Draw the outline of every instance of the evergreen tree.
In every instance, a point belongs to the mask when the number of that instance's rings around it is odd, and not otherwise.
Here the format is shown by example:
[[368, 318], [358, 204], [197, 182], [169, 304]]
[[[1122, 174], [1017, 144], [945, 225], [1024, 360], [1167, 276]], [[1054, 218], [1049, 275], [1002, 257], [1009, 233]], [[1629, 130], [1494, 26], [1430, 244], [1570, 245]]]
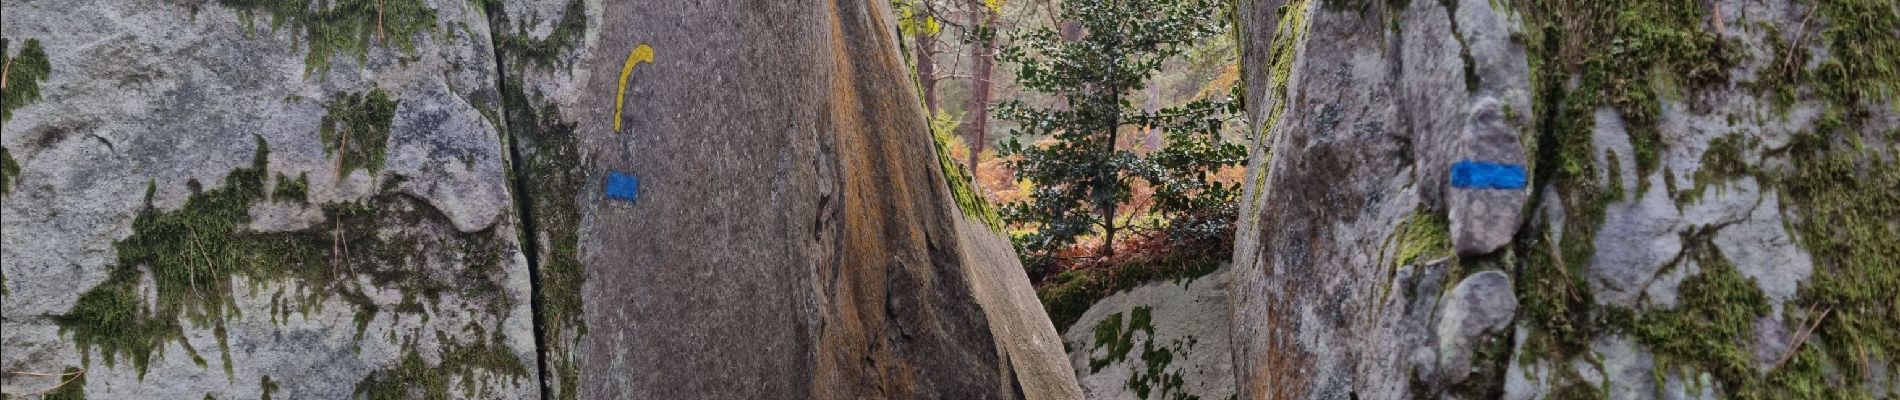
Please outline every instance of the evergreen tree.
[[[1132, 184], [1139, 179], [1155, 188], [1154, 203], [1146, 206], [1165, 220], [1170, 234], [1201, 238], [1230, 234], [1239, 186], [1211, 181], [1211, 175], [1220, 168], [1239, 165], [1246, 157], [1243, 146], [1223, 141], [1219, 135], [1227, 119], [1240, 111], [1237, 103], [1226, 99], [1200, 100], [1177, 107], [1149, 111], [1133, 105], [1129, 97], [1146, 87], [1165, 62], [1225, 28], [1216, 0], [1063, 0], [1058, 19], [1066, 22], [1063, 31], [1080, 30], [1080, 38], [1046, 27], [1016, 35], [1000, 54], [1002, 61], [1018, 64], [1017, 81], [1023, 89], [1062, 98], [1061, 104], [1039, 106], [1016, 100], [1001, 102], [994, 108], [998, 118], [1018, 123], [1009, 140], [998, 147], [1004, 156], [1021, 156], [1010, 163], [1018, 178], [1031, 182], [1036, 188], [1027, 200], [1004, 207], [1007, 222], [1035, 226], [1036, 231], [1015, 238], [1027, 257], [1048, 256], [1087, 235], [1098, 234], [1105, 240], [1100, 256], [1113, 256], [1115, 239], [1137, 225], [1139, 215], [1118, 215], [1121, 206], [1130, 202]], [[1164, 133], [1166, 147], [1144, 155], [1118, 145], [1124, 135], [1157, 128]], [[1021, 139], [1053, 138], [1048, 145], [1025, 145]]]

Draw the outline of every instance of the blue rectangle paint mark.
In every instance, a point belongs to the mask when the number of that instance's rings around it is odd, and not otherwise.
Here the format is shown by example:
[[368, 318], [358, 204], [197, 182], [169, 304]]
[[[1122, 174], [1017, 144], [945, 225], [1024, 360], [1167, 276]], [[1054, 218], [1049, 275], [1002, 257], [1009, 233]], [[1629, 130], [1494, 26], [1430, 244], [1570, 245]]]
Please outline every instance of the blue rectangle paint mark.
[[607, 179], [605, 189], [606, 195], [610, 198], [623, 201], [632, 202], [636, 200], [639, 181], [637, 177], [617, 171], [611, 171]]
[[1466, 160], [1457, 162], [1451, 167], [1450, 178], [1452, 186], [1458, 188], [1491, 189], [1523, 189], [1527, 184], [1527, 175], [1525, 169], [1522, 165]]

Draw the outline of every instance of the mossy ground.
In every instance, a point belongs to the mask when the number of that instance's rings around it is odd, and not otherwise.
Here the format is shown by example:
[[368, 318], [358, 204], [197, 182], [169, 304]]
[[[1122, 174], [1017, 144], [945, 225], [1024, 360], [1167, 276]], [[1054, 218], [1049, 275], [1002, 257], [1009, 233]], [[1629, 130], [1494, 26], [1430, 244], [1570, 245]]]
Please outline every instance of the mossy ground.
[[327, 154], [337, 157], [339, 161], [339, 175], [346, 175], [355, 170], [364, 170], [373, 175], [381, 171], [385, 162], [387, 145], [398, 102], [385, 91], [377, 87], [366, 93], [338, 93], [326, 106], [327, 112], [321, 121], [319, 135]]
[[254, 21], [258, 14], [268, 14], [271, 32], [286, 27], [301, 31], [303, 41], [298, 44], [309, 48], [305, 60], [306, 74], [328, 72], [331, 57], [338, 55], [352, 55], [362, 60], [373, 45], [396, 46], [413, 53], [416, 34], [433, 31], [436, 25], [436, 12], [420, 0], [218, 0], [219, 5], [237, 10], [246, 21]]
[[0, 89], [0, 123], [10, 120], [13, 110], [41, 99], [40, 83], [47, 79], [51, 72], [51, 64], [40, 42], [36, 39], [27, 39], [17, 55], [11, 52], [9, 40], [0, 36], [0, 65], [5, 66], [0, 68]]
[[1065, 270], [1037, 287], [1037, 295], [1058, 331], [1066, 331], [1090, 306], [1104, 298], [1151, 282], [1170, 280], [1191, 280], [1213, 272], [1231, 257], [1231, 247], [1220, 251], [1180, 251], [1161, 254], [1155, 258], [1132, 260], [1118, 264], [1094, 268]]

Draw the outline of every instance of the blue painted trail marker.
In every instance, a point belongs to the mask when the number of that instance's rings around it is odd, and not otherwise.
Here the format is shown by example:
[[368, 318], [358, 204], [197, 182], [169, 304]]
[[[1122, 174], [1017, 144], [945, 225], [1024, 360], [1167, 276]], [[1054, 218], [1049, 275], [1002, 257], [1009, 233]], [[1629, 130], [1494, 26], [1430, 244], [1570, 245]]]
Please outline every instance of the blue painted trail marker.
[[1451, 185], [1456, 188], [1487, 189], [1523, 189], [1527, 184], [1527, 176], [1525, 168], [1521, 165], [1469, 160], [1456, 162], [1451, 168], [1450, 173]]
[[608, 198], [629, 202], [634, 202], [637, 198], [637, 192], [639, 181], [637, 177], [617, 171], [611, 171], [607, 179], [605, 186], [605, 191]]

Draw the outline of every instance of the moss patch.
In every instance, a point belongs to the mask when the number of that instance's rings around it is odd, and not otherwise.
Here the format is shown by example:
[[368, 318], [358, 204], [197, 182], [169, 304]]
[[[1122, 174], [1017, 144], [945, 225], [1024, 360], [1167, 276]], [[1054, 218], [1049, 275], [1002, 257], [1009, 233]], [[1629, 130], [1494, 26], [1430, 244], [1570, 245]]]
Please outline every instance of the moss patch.
[[319, 134], [327, 155], [339, 157], [339, 175], [345, 175], [357, 169], [366, 170], [373, 176], [383, 168], [390, 132], [398, 102], [390, 97], [384, 90], [378, 88], [366, 93], [339, 93], [326, 105], [327, 113], [321, 120]]
[[537, 39], [527, 32], [537, 21], [512, 21], [500, 1], [484, 1], [503, 76], [500, 89], [505, 123], [504, 134], [512, 155], [511, 176], [523, 218], [521, 233], [523, 243], [535, 253], [530, 263], [534, 268], [537, 332], [543, 364], [540, 369], [544, 396], [559, 399], [577, 399], [580, 370], [574, 355], [588, 329], [584, 318], [581, 291], [587, 274], [579, 259], [579, 230], [581, 214], [577, 206], [582, 188], [589, 183], [575, 133], [577, 124], [564, 121], [559, 107], [528, 91], [521, 78], [532, 70], [564, 67], [562, 60], [575, 52], [588, 26], [585, 5], [581, 0], [569, 0], [548, 36]]
[[564, 8], [560, 19], [554, 22], [552, 31], [544, 38], [535, 38], [527, 32], [529, 28], [537, 24], [533, 21], [517, 24], [508, 19], [508, 13], [499, 9], [500, 2], [490, 0], [491, 24], [494, 28], [496, 52], [505, 54], [504, 62], [516, 63], [516, 67], [531, 65], [543, 68], [550, 68], [560, 65], [562, 56], [572, 53], [582, 40], [587, 26], [585, 6], [581, 0], [570, 0]]
[[300, 174], [296, 179], [292, 179], [280, 173], [276, 175], [276, 186], [271, 195], [271, 200], [283, 202], [294, 202], [302, 204], [308, 204], [308, 190], [309, 182], [307, 173]]
[[0, 146], [0, 198], [10, 194], [11, 187], [20, 173], [20, 167], [7, 149]]
[[1447, 217], [1421, 208], [1400, 222], [1399, 228], [1394, 232], [1398, 254], [1396, 260], [1398, 266], [1411, 265], [1415, 262], [1446, 257], [1452, 255], [1449, 221]]
[[[574, 354], [587, 330], [580, 291], [586, 278], [584, 267], [579, 260], [579, 227], [581, 215], [577, 205], [581, 189], [588, 183], [580, 155], [575, 123], [563, 121], [560, 109], [554, 104], [536, 107], [541, 101], [530, 99], [518, 76], [521, 67], [505, 70], [501, 90], [506, 123], [504, 133], [513, 159], [511, 177], [522, 217], [521, 240], [533, 253], [537, 330], [540, 339], [544, 378], [555, 399], [573, 399], [577, 397], [579, 370]], [[508, 24], [498, 4], [491, 4], [489, 10], [497, 29]], [[504, 63], [528, 56], [517, 55], [498, 43]]]
[[1038, 286], [1037, 295], [1058, 331], [1066, 331], [1095, 303], [1108, 296], [1155, 281], [1194, 279], [1213, 272], [1223, 263], [1231, 258], [1231, 247], [1224, 251], [1212, 252], [1179, 251], [1164, 254], [1154, 259], [1132, 261], [1104, 267], [1066, 270], [1056, 275], [1053, 279]]
[[328, 71], [331, 57], [338, 55], [353, 55], [363, 61], [371, 45], [395, 45], [411, 53], [415, 52], [414, 39], [417, 34], [434, 30], [436, 22], [436, 12], [420, 0], [218, 0], [220, 5], [237, 10], [241, 18], [250, 23], [260, 14], [268, 14], [271, 31], [286, 27], [300, 31], [309, 51], [305, 57], [306, 73], [323, 73]]
[[267, 375], [261, 376], [260, 386], [261, 400], [272, 400], [274, 393], [280, 390], [280, 386]]
[[[143, 376], [153, 355], [169, 342], [182, 345], [197, 364], [206, 364], [182, 338], [182, 324], [214, 329], [223, 344], [226, 321], [244, 312], [236, 307], [234, 277], [243, 276], [254, 286], [273, 281], [299, 281], [302, 293], [273, 297], [273, 318], [289, 313], [292, 304], [307, 313], [334, 295], [358, 308], [359, 326], [383, 310], [366, 298], [359, 281], [398, 289], [407, 296], [434, 299], [451, 290], [502, 293], [489, 276], [497, 270], [502, 250], [492, 230], [445, 239], [403, 232], [385, 233], [385, 228], [433, 223], [447, 227], [446, 217], [407, 197], [388, 191], [361, 201], [323, 204], [326, 222], [304, 230], [285, 232], [256, 232], [248, 230], [250, 205], [264, 199], [264, 181], [269, 149], [260, 137], [252, 165], [230, 171], [221, 188], [205, 190], [195, 181], [188, 183], [194, 191], [179, 210], [161, 212], [150, 204], [156, 186], [148, 187], [147, 206], [134, 218], [132, 235], [114, 244], [117, 255], [105, 281], [83, 293], [71, 310], [52, 319], [71, 335], [87, 364], [95, 347], [111, 367], [121, 357], [131, 360]], [[458, 261], [467, 271], [454, 282], [440, 281], [418, 267], [431, 258]]]
[[975, 187], [974, 178], [962, 164], [952, 159], [946, 144], [954, 133], [949, 129], [938, 129], [933, 125], [932, 133], [934, 146], [940, 166], [954, 200], [958, 207], [964, 214], [981, 222], [995, 232], [1005, 232], [1005, 227], [998, 213], [989, 203], [984, 195]]
[[[1900, 12], [1892, 0], [1828, 0], [1812, 2], [1819, 14], [1830, 23], [1818, 32], [1826, 43], [1832, 56], [1810, 71], [1803, 71], [1825, 97], [1833, 102], [1836, 110], [1860, 110], [1864, 101], [1891, 100], [1900, 95]], [[1900, 104], [1895, 104], [1896, 111], [1900, 111]]]
[[39, 84], [50, 75], [51, 65], [38, 39], [28, 39], [16, 57], [10, 52], [8, 40], [0, 36], [0, 66], [5, 71], [0, 74], [0, 93], [0, 123], [10, 120], [12, 111], [18, 108], [39, 100], [41, 96]]
[[[1089, 361], [1090, 373], [1096, 373], [1105, 367], [1126, 361], [1135, 348], [1135, 336], [1138, 331], [1143, 335], [1140, 357], [1144, 367], [1135, 369], [1124, 385], [1142, 399], [1157, 398], [1180, 400], [1199, 399], [1185, 393], [1183, 375], [1180, 371], [1168, 372], [1166, 368], [1172, 364], [1174, 352], [1183, 351], [1192, 344], [1178, 341], [1165, 345], [1157, 345], [1152, 320], [1152, 306], [1137, 306], [1131, 310], [1125, 325], [1121, 313], [1113, 314], [1096, 324], [1093, 330], [1093, 344]], [[1094, 357], [1091, 353], [1104, 348], [1108, 349], [1101, 358]]]
[[[1563, 92], [1562, 107], [1587, 110], [1576, 114], [1566, 112], [1562, 121], [1544, 121], [1581, 126], [1586, 146], [1592, 110], [1605, 106], [1614, 108], [1624, 118], [1638, 169], [1639, 193], [1647, 190], [1647, 178], [1658, 166], [1663, 149], [1657, 125], [1663, 97], [1686, 88], [1693, 94], [1728, 82], [1728, 72], [1738, 59], [1730, 49], [1735, 48], [1704, 28], [1709, 17], [1700, 2], [1689, 0], [1624, 0], [1581, 2], [1538, 0], [1518, 3], [1527, 24], [1527, 46], [1539, 84], [1558, 91], [1572, 78], [1580, 80], [1577, 89]], [[1543, 98], [1539, 106], [1559, 105], [1554, 98]]]
[[1586, 349], [1589, 339], [1611, 326], [1607, 311], [1595, 308], [1582, 275], [1595, 253], [1594, 240], [1606, 214], [1605, 207], [1630, 189], [1598, 177], [1593, 144], [1594, 112], [1608, 106], [1624, 118], [1634, 153], [1639, 193], [1647, 190], [1648, 178], [1660, 165], [1661, 135], [1656, 126], [1663, 98], [1697, 94], [1726, 82], [1735, 60], [1733, 46], [1705, 29], [1709, 15], [1700, 2], [1685, 0], [1648, 1], [1626, 0], [1580, 2], [1549, 0], [1534, 0], [1514, 3], [1526, 23], [1525, 40], [1535, 88], [1538, 135], [1534, 177], [1539, 187], [1555, 186], [1559, 195], [1553, 200], [1561, 202], [1566, 214], [1561, 239], [1538, 229], [1525, 229], [1516, 242], [1520, 259], [1516, 288], [1525, 319], [1534, 332], [1526, 350], [1561, 361]]
[[1127, 356], [1133, 348], [1133, 334], [1141, 330], [1153, 331], [1149, 319], [1149, 307], [1141, 306], [1133, 310], [1138, 319], [1130, 321], [1125, 331], [1121, 312], [1113, 314], [1096, 324], [1093, 330], [1093, 344], [1090, 348], [1091, 352], [1107, 347], [1107, 352], [1100, 358], [1091, 356], [1089, 361], [1090, 373], [1097, 373], [1103, 368], [1126, 360]]
[[1271, 98], [1265, 104], [1267, 116], [1256, 124], [1258, 133], [1251, 136], [1252, 148], [1248, 150], [1260, 156], [1250, 161], [1249, 172], [1253, 189], [1246, 196], [1242, 217], [1248, 222], [1242, 226], [1257, 226], [1261, 209], [1265, 206], [1264, 202], [1271, 157], [1269, 132], [1277, 124], [1284, 112], [1287, 95], [1286, 90], [1299, 47], [1306, 33], [1306, 10], [1311, 0], [1293, 0], [1277, 9], [1279, 21], [1276, 32], [1270, 44], [1267, 64], [1269, 79], [1266, 95]]
[[1663, 368], [1689, 367], [1710, 372], [1723, 382], [1731, 395], [1745, 393], [1756, 379], [1748, 351], [1744, 346], [1756, 319], [1767, 315], [1770, 310], [1768, 300], [1753, 279], [1742, 276], [1710, 241], [1713, 232], [1697, 231], [1687, 235], [1684, 259], [1692, 260], [1702, 272], [1683, 281], [1679, 289], [1680, 303], [1675, 309], [1664, 311], [1650, 311], [1631, 316], [1629, 334], [1656, 354], [1659, 365]]
[[[1520, 5], [1530, 25], [1527, 36], [1538, 94], [1541, 133], [1536, 177], [1540, 184], [1556, 185], [1567, 214], [1561, 244], [1542, 232], [1527, 232], [1518, 238], [1520, 305], [1533, 332], [1524, 356], [1565, 360], [1582, 353], [1590, 338], [1613, 332], [1627, 333], [1652, 349], [1670, 372], [1706, 372], [1719, 379], [1724, 396], [1748, 399], [1783, 398], [1867, 398], [1870, 392], [1863, 382], [1869, 360], [1892, 360], [1900, 342], [1900, 295], [1889, 289], [1900, 286], [1900, 244], [1890, 239], [1900, 234], [1900, 162], [1864, 147], [1867, 141], [1882, 141], [1862, 125], [1900, 85], [1900, 14], [1889, 0], [1812, 1], [1817, 22], [1787, 36], [1823, 40], [1833, 58], [1813, 63], [1806, 51], [1811, 42], [1785, 43], [1780, 27], [1760, 27], [1771, 49], [1763, 50], [1758, 81], [1744, 85], [1784, 111], [1798, 99], [1813, 95], [1823, 100], [1823, 112], [1810, 132], [1798, 134], [1787, 148], [1763, 150], [1762, 158], [1785, 157], [1785, 163], [1749, 164], [1744, 157], [1759, 146], [1755, 139], [1739, 134], [1713, 139], [1690, 189], [1672, 193], [1680, 204], [1697, 201], [1709, 188], [1741, 176], [1755, 176], [1781, 196], [1788, 228], [1815, 259], [1815, 272], [1785, 309], [1784, 320], [1797, 332], [1814, 325], [1812, 337], [1778, 365], [1764, 366], [1753, 362], [1744, 343], [1754, 321], [1769, 314], [1768, 302], [1753, 282], [1740, 275], [1707, 239], [1713, 233], [1699, 229], [1686, 235], [1682, 260], [1692, 260], [1703, 270], [1681, 286], [1682, 304], [1672, 311], [1643, 311], [1594, 306], [1580, 276], [1594, 250], [1590, 247], [1607, 203], [1621, 197], [1621, 189], [1596, 181], [1589, 143], [1591, 112], [1602, 105], [1614, 108], [1629, 121], [1641, 176], [1648, 176], [1661, 149], [1650, 138], [1661, 97], [1694, 96], [1708, 85], [1725, 83], [1739, 43], [1724, 43], [1702, 31], [1708, 17], [1695, 4], [1671, 0], [1654, 3], [1532, 1]], [[1586, 391], [1573, 380], [1556, 385]]]
[[69, 379], [65, 376], [71, 376], [70, 381], [63, 382], [63, 384], [54, 390], [46, 392], [41, 400], [85, 400], [87, 397], [85, 390], [86, 382], [86, 374], [82, 369], [75, 367], [68, 367], [64, 371], [60, 379]]
[[[1780, 179], [1785, 198], [1797, 216], [1792, 224], [1799, 244], [1811, 253], [1815, 263], [1815, 274], [1801, 287], [1795, 303], [1817, 310], [1832, 310], [1815, 330], [1813, 344], [1823, 351], [1805, 355], [1815, 365], [1863, 372], [1868, 359], [1894, 360], [1900, 350], [1900, 298], [1900, 258], [1893, 256], [1900, 253], [1900, 220], [1900, 162], [1844, 148], [1826, 149], [1817, 138], [1798, 144], [1791, 152], [1793, 168]], [[1860, 388], [1864, 383], [1854, 379], [1844, 387]], [[1848, 147], [1843, 141], [1831, 146]]]
[[[432, 364], [418, 353], [412, 340], [402, 358], [394, 365], [363, 378], [354, 389], [353, 396], [370, 400], [438, 399], [461, 398], [492, 398], [497, 394], [477, 392], [477, 385], [470, 383], [479, 381], [483, 372], [517, 380], [528, 376], [528, 368], [502, 344], [504, 339], [498, 334], [489, 339], [480, 339], [470, 344], [460, 344], [438, 331], [437, 338], [443, 349], [438, 362]], [[462, 393], [451, 394], [451, 378], [460, 378]], [[479, 326], [471, 325], [475, 338], [487, 338]]]
[[1761, 173], [1743, 158], [1746, 150], [1755, 147], [1759, 141], [1740, 134], [1731, 134], [1711, 140], [1701, 159], [1701, 166], [1693, 176], [1693, 186], [1687, 191], [1674, 194], [1678, 206], [1698, 202], [1709, 187], [1744, 176], [1756, 175]]

